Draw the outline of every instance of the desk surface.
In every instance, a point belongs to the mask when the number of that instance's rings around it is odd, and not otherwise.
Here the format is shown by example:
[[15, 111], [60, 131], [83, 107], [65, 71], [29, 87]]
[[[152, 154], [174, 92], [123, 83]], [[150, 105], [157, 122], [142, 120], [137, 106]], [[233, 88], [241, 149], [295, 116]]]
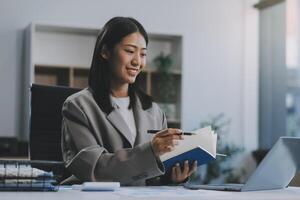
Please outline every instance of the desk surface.
[[24, 200], [28, 199], [35, 200], [72, 200], [76, 199], [85, 200], [95, 199], [116, 200], [126, 200], [133, 199], [140, 200], [161, 199], [159, 200], [170, 199], [174, 200], [178, 199], [183, 200], [187, 199], [192, 200], [220, 200], [218, 199], [233, 200], [237, 199], [241, 200], [245, 200], [249, 199], [254, 200], [258, 199], [265, 200], [279, 199], [283, 200], [300, 200], [300, 188], [295, 187], [291, 187], [281, 190], [258, 191], [254, 192], [226, 192], [220, 191], [198, 190], [189, 190], [182, 187], [170, 187], [165, 186], [161, 187], [122, 187], [118, 190], [113, 192], [82, 192], [78, 190], [73, 190], [69, 188], [62, 187], [58, 192], [0, 192], [0, 200]]

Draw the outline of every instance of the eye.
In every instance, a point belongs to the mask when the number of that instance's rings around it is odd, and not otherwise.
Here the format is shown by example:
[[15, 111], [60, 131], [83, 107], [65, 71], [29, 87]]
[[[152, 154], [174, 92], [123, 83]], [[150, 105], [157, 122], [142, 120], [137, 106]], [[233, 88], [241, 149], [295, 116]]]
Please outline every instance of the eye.
[[145, 53], [141, 53], [142, 58], [143, 57], [146, 57], [148, 55]]
[[126, 52], [132, 54], [135, 52], [133, 50], [125, 49]]

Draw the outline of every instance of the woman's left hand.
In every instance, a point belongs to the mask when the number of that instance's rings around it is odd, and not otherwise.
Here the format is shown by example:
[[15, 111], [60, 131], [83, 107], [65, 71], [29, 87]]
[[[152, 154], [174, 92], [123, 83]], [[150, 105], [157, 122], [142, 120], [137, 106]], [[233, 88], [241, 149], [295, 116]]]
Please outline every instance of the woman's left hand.
[[183, 170], [182, 171], [178, 162], [173, 168], [172, 166], [171, 180], [172, 182], [177, 183], [181, 183], [186, 180], [189, 176], [197, 170], [197, 161], [194, 162], [192, 168], [190, 169], [188, 161], [185, 161]]

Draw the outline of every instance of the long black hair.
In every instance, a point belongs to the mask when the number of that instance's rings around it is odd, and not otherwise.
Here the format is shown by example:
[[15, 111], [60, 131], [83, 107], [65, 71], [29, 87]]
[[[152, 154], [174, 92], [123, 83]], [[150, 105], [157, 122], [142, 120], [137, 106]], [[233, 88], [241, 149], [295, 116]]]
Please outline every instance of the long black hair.
[[[132, 18], [126, 17], [114, 17], [107, 22], [102, 29], [98, 35], [94, 50], [92, 61], [89, 73], [89, 86], [93, 91], [93, 96], [97, 103], [100, 108], [106, 113], [110, 113], [113, 109], [110, 97], [111, 87], [110, 83], [112, 76], [112, 70], [109, 66], [107, 60], [100, 56], [104, 46], [108, 51], [113, 52], [114, 47], [126, 36], [133, 33], [138, 32], [143, 36], [146, 42], [146, 46], [148, 43], [148, 37], [147, 33], [141, 24], [136, 20]], [[130, 103], [129, 107], [133, 107], [136, 103], [135, 94], [140, 98], [141, 103], [144, 110], [150, 108], [152, 105], [152, 98], [143, 92], [138, 86], [136, 82], [129, 85], [129, 91]]]

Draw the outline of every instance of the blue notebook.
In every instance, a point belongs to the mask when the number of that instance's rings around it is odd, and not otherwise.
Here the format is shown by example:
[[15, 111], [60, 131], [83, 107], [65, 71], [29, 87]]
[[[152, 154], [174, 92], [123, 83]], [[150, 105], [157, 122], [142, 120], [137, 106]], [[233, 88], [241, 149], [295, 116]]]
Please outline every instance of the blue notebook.
[[205, 164], [213, 160], [215, 160], [215, 157], [202, 149], [200, 147], [196, 147], [196, 148], [178, 155], [169, 159], [164, 161], [163, 163], [165, 167], [165, 170], [168, 171], [177, 163], [180, 163], [182, 167], [183, 165], [183, 164], [187, 159], [188, 161], [190, 166], [192, 166], [195, 160], [196, 161], [198, 166], [204, 164]]
[[216, 156], [217, 134], [212, 131], [210, 126], [204, 128], [193, 131], [193, 135], [184, 136], [184, 140], [180, 140], [179, 143], [172, 152], [169, 152], [159, 157], [164, 165], [166, 172], [170, 171], [173, 166], [178, 163], [183, 167], [184, 161], [188, 160], [190, 167], [196, 160], [198, 166], [209, 162], [215, 160]]

